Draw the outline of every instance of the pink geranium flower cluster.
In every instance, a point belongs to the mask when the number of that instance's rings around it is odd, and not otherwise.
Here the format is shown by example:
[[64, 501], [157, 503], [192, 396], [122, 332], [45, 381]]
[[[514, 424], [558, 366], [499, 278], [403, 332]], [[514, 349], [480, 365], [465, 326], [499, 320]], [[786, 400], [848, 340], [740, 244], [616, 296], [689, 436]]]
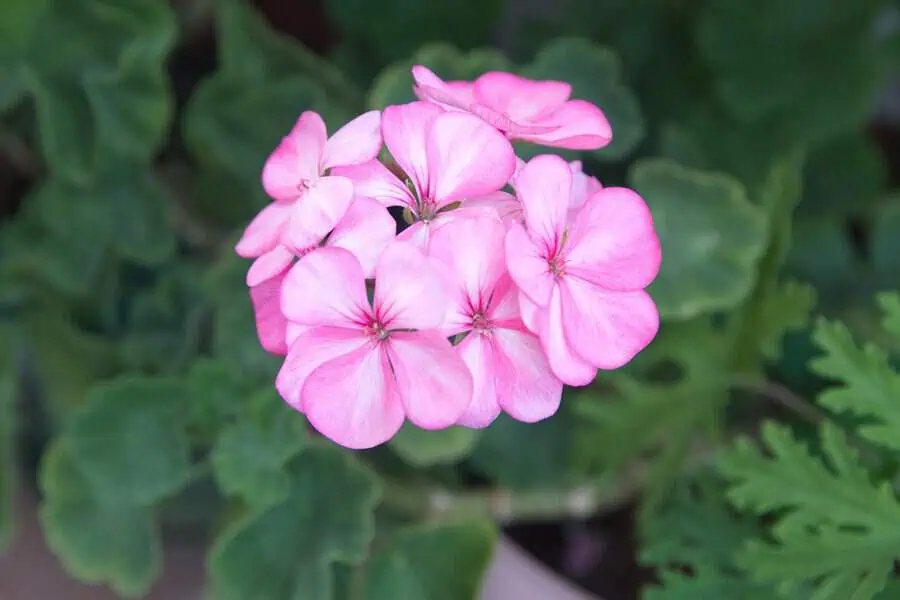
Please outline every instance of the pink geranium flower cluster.
[[[318, 114], [305, 111], [265, 164], [261, 182], [273, 201], [249, 224], [235, 251], [254, 260], [247, 275], [261, 343], [267, 351], [286, 356], [275, 384], [282, 397], [324, 435], [351, 449], [371, 448], [390, 439], [407, 419], [422, 429], [439, 429], [454, 425], [486, 427], [502, 412], [531, 423], [552, 416], [559, 407], [563, 385], [586, 386], [600, 369], [616, 369], [626, 364], [656, 336], [659, 315], [645, 288], [654, 280], [660, 266], [660, 247], [649, 210], [638, 194], [627, 188], [606, 187], [582, 172], [580, 162], [567, 163], [556, 155], [540, 155], [526, 163], [516, 158], [511, 139], [562, 148], [595, 149], [610, 143], [612, 130], [599, 107], [570, 97], [571, 87], [563, 82], [527, 80], [509, 73], [489, 72], [473, 82], [444, 82], [423, 66], [412, 68], [418, 101], [362, 114], [329, 137]], [[387, 207], [399, 207], [408, 226], [399, 233]], [[391, 168], [377, 158], [384, 144], [392, 159]]]

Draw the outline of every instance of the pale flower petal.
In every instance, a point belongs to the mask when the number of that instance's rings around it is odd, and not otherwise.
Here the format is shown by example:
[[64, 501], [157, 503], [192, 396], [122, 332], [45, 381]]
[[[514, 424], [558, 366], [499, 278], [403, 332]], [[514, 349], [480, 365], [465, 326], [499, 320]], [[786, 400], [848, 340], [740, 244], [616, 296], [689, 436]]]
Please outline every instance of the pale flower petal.
[[292, 212], [292, 205], [273, 202], [266, 206], [249, 224], [235, 247], [236, 254], [245, 258], [256, 258], [272, 250], [279, 245], [280, 239]]
[[262, 177], [263, 187], [270, 196], [282, 202], [295, 200], [301, 193], [301, 189], [320, 175], [319, 164], [326, 143], [327, 135], [326, 126], [320, 115], [312, 111], [307, 111], [302, 113], [292, 130], [280, 143], [267, 160], [263, 168]]
[[506, 236], [505, 245], [506, 260], [509, 273], [516, 285], [535, 303], [540, 306], [546, 306], [549, 301], [554, 282], [553, 276], [549, 271], [543, 248], [538, 247], [522, 226], [515, 222], [510, 225]]
[[384, 353], [376, 347], [367, 345], [349, 353], [326, 362], [316, 369], [307, 377], [302, 390], [302, 400], [304, 411], [311, 425], [324, 436], [347, 448], [357, 450], [372, 448], [392, 439], [404, 422], [404, 413], [391, 380], [389, 367]]
[[281, 289], [286, 273], [282, 272], [250, 288], [250, 294], [255, 318], [257, 333], [262, 347], [269, 353], [280, 355], [286, 355], [288, 347], [286, 337], [287, 322], [281, 310]]
[[414, 65], [411, 70], [415, 82], [413, 88], [415, 94], [420, 100], [433, 102], [447, 109], [462, 110], [467, 110], [473, 101], [473, 84], [469, 82], [446, 82], [440, 79], [436, 74], [426, 67], [419, 65]]
[[499, 395], [498, 401], [503, 410], [519, 421], [528, 422], [536, 422], [547, 418], [555, 414], [560, 406], [563, 384], [553, 373], [538, 338], [532, 334], [506, 329], [498, 328], [493, 331], [492, 344], [494, 349], [495, 361], [494, 371]]
[[308, 326], [327, 325], [360, 329], [366, 324], [367, 317], [371, 312], [367, 298], [363, 270], [358, 260], [348, 251], [342, 248], [324, 247], [315, 250], [296, 263], [287, 274], [282, 291], [282, 311], [289, 320]]
[[246, 282], [248, 286], [253, 287], [258, 285], [276, 276], [284, 274], [295, 258], [292, 253], [283, 246], [279, 246], [274, 249], [259, 257], [252, 263], [247, 273]]
[[570, 167], [562, 158], [554, 155], [539, 155], [527, 163], [516, 176], [516, 192], [523, 207], [526, 224], [530, 234], [549, 248], [556, 248], [561, 240], [567, 221], [568, 208], [572, 186], [572, 175]]
[[341, 165], [356, 165], [375, 159], [381, 148], [382, 141], [381, 132], [381, 111], [374, 110], [362, 114], [349, 122], [331, 136], [325, 145], [321, 163], [321, 171]]
[[475, 100], [509, 116], [513, 121], [528, 122], [553, 113], [569, 99], [572, 89], [570, 84], [557, 81], [540, 81], [530, 80], [511, 73], [494, 71], [483, 74], [474, 83], [474, 92]]
[[385, 346], [389, 356], [398, 395], [411, 422], [423, 429], [442, 429], [456, 423], [471, 402], [473, 390], [472, 378], [465, 364], [445, 337], [434, 331], [393, 332]]
[[383, 112], [382, 119], [382, 132], [385, 144], [393, 158], [406, 174], [421, 194], [428, 182], [428, 166], [426, 156], [426, 140], [432, 124], [445, 111], [437, 105], [426, 102], [413, 102], [408, 104], [387, 106]]
[[493, 348], [489, 339], [477, 332], [473, 331], [455, 348], [471, 374], [473, 383], [473, 395], [472, 400], [459, 420], [458, 424], [472, 428], [483, 428], [491, 424], [501, 412], [495, 384], [495, 373], [496, 367]]
[[548, 132], [528, 133], [515, 136], [519, 139], [552, 147], [580, 150], [596, 150], [604, 147], [612, 141], [613, 133], [610, 125], [602, 110], [595, 105], [583, 100], [570, 100], [554, 112], [535, 121], [533, 125], [551, 128]]
[[319, 179], [294, 206], [288, 223], [282, 234], [282, 243], [301, 254], [318, 245], [345, 215], [353, 200], [354, 191], [352, 182], [344, 177], [330, 176]]
[[564, 383], [571, 386], [583, 386], [592, 382], [596, 378], [597, 368], [575, 353], [567, 340], [564, 327], [560, 286], [555, 286], [547, 309], [539, 309], [536, 314], [540, 331], [539, 335], [544, 351], [554, 375]]
[[396, 238], [396, 223], [386, 209], [376, 201], [363, 197], [357, 197], [328, 238], [326, 245], [343, 248], [353, 253], [360, 263], [366, 278], [373, 277], [376, 264], [385, 247]]
[[357, 197], [366, 197], [374, 200], [387, 207], [392, 206], [400, 206], [415, 207], [415, 199], [407, 186], [396, 177], [390, 170], [377, 160], [373, 160], [357, 165], [336, 167], [330, 172], [334, 176], [341, 176], [351, 180], [354, 186], [354, 192]]
[[449, 278], [447, 268], [435, 259], [428, 257], [414, 243], [397, 241], [388, 246], [381, 255], [375, 271], [374, 309], [377, 316], [388, 329], [435, 329], [443, 325], [449, 306]]

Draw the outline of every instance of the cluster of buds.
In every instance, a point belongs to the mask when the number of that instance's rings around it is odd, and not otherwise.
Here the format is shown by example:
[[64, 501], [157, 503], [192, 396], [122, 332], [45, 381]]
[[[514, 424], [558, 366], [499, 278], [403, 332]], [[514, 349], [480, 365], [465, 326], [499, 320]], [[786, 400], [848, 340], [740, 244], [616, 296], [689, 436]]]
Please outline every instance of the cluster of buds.
[[[421, 65], [412, 70], [417, 101], [362, 114], [328, 137], [322, 118], [306, 111], [264, 164], [262, 183], [272, 202], [250, 223], [235, 249], [240, 256], [254, 259], [247, 276], [261, 344], [268, 351], [285, 357], [275, 384], [282, 397], [325, 436], [350, 449], [370, 448], [391, 439], [407, 419], [424, 430], [456, 426], [487, 427], [502, 411], [525, 423], [546, 419], [558, 410], [564, 385], [587, 386], [600, 370], [617, 369], [632, 360], [656, 335], [659, 323], [657, 308], [645, 289], [658, 274], [662, 254], [649, 209], [636, 191], [606, 186], [582, 172], [581, 165], [547, 153], [522, 162], [510, 141], [519, 140], [550, 147], [584, 150], [600, 149], [612, 140], [611, 126], [598, 106], [570, 98], [572, 86], [560, 81], [533, 81], [505, 72], [488, 72], [472, 82], [445, 82]], [[388, 207], [400, 207], [406, 226], [400, 230]], [[392, 162], [378, 160], [384, 145]]]

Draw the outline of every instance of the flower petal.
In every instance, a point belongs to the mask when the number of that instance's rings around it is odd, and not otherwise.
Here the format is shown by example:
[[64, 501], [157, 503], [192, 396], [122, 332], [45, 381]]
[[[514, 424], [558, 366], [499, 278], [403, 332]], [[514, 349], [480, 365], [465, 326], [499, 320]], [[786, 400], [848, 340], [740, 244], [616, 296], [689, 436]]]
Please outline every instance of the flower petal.
[[279, 275], [284, 274], [293, 261], [294, 257], [290, 251], [283, 246], [279, 246], [257, 258], [251, 265], [247, 273], [246, 282], [248, 286], [253, 287], [259, 285], [267, 280]]
[[469, 216], [453, 220], [435, 229], [432, 233], [427, 252], [447, 266], [452, 279], [450, 294], [451, 304], [459, 310], [467, 306], [476, 311], [485, 310], [496, 283], [506, 271], [504, 256], [505, 229], [500, 219], [489, 216]]
[[494, 71], [485, 73], [474, 81], [474, 96], [476, 101], [505, 114], [515, 121], [528, 122], [553, 113], [569, 99], [572, 89], [570, 84], [557, 81], [537, 81], [524, 78], [511, 73]]
[[589, 283], [574, 277], [565, 277], [559, 286], [561, 295], [562, 321], [566, 340], [571, 349], [585, 360], [600, 369], [608, 370], [620, 368], [629, 362], [653, 340], [659, 328], [659, 314], [651, 297], [644, 291], [608, 293]]
[[534, 125], [551, 127], [550, 131], [518, 134], [516, 138], [547, 146], [577, 150], [595, 150], [607, 146], [613, 138], [611, 127], [602, 110], [595, 105], [583, 100], [570, 100], [553, 113], [536, 120]]
[[294, 201], [300, 194], [301, 183], [314, 181], [320, 175], [319, 164], [326, 143], [327, 135], [326, 126], [320, 115], [312, 111], [305, 111], [301, 115], [292, 130], [279, 144], [267, 160], [263, 168], [262, 183], [265, 190], [271, 197], [281, 201]]
[[502, 409], [517, 420], [530, 423], [545, 419], [555, 414], [560, 406], [563, 384], [553, 373], [537, 336], [522, 332], [499, 328], [495, 328], [492, 339], [495, 355], [495, 370], [496, 386], [499, 392], [498, 400]]
[[324, 238], [344, 216], [353, 200], [354, 191], [352, 182], [344, 177], [330, 176], [319, 179], [294, 206], [289, 222], [282, 234], [282, 242], [291, 249], [301, 253], [319, 245]]
[[581, 161], [575, 160], [570, 163], [570, 167], [572, 172], [573, 180], [569, 206], [569, 213], [571, 218], [582, 207], [589, 197], [602, 188], [602, 186], [596, 177], [590, 176], [583, 172]]
[[524, 210], [526, 226], [534, 238], [541, 241], [550, 249], [556, 248], [561, 240], [566, 224], [572, 185], [572, 177], [570, 166], [561, 158], [555, 155], [539, 155], [531, 160], [521, 169], [516, 178], [516, 191]]
[[249, 224], [235, 247], [236, 254], [245, 258], [256, 258], [274, 249], [279, 243], [284, 228], [290, 217], [293, 205], [274, 202], [266, 206]]
[[426, 158], [426, 140], [432, 124], [445, 111], [438, 106], [427, 102], [414, 102], [406, 104], [389, 106], [384, 109], [382, 117], [382, 131], [385, 144], [394, 159], [407, 175], [421, 194], [428, 182], [428, 166]]
[[459, 112], [447, 112], [435, 118], [427, 137], [428, 193], [441, 206], [455, 200], [497, 192], [507, 184], [515, 169], [515, 156], [512, 146], [505, 136], [475, 116]]
[[567, 259], [567, 273], [611, 290], [630, 291], [646, 288], [658, 274], [661, 261], [660, 242], [654, 229], [653, 218], [647, 205], [637, 193], [627, 188], [616, 187], [604, 189], [592, 195], [574, 219], [569, 231]]
[[505, 242], [505, 251], [507, 267], [510, 275], [517, 286], [535, 303], [540, 306], [546, 306], [549, 301], [554, 282], [542, 249], [535, 244], [533, 240], [519, 222], [512, 222], [509, 227]]
[[366, 279], [373, 276], [376, 263], [383, 250], [396, 237], [396, 223], [384, 206], [374, 200], [364, 197], [357, 197], [353, 201], [349, 209], [328, 238], [327, 245], [347, 249], [360, 261]]
[[585, 386], [594, 380], [598, 369], [587, 362], [573, 350], [566, 337], [564, 326], [560, 286], [555, 286], [548, 307], [539, 309], [536, 314], [540, 331], [539, 335], [544, 351], [554, 375], [566, 384], [572, 386]]
[[375, 269], [375, 280], [374, 305], [376, 314], [387, 329], [435, 329], [443, 324], [449, 305], [449, 285], [447, 268], [436, 260], [428, 257], [414, 243], [397, 241], [388, 246], [383, 252]]
[[381, 148], [382, 141], [381, 132], [381, 111], [374, 110], [362, 114], [346, 124], [331, 136], [325, 145], [321, 163], [321, 171], [341, 165], [356, 165], [375, 159]]
[[[337, 357], [351, 353], [361, 348], [369, 348], [370, 340], [359, 330], [325, 326], [327, 327], [313, 327], [304, 331], [291, 342], [284, 362], [276, 378], [276, 388], [284, 400], [296, 410], [303, 412], [301, 392], [307, 377], [321, 365]], [[288, 327], [294, 327], [292, 322]]]
[[445, 428], [457, 422], [472, 400], [473, 386], [472, 377], [463, 361], [446, 338], [435, 331], [393, 332], [385, 346], [392, 367], [398, 395], [405, 408], [408, 419], [419, 427], [425, 429], [438, 429]]
[[473, 384], [473, 393], [472, 400], [459, 420], [458, 424], [473, 428], [483, 428], [491, 424], [497, 417], [501, 411], [497, 396], [497, 390], [495, 384], [495, 377], [496, 367], [493, 347], [490, 340], [478, 332], [472, 331], [455, 349], [464, 362], [471, 375]]
[[402, 182], [386, 167], [376, 159], [362, 164], [336, 167], [330, 172], [334, 176], [340, 176], [352, 180], [355, 195], [372, 199], [387, 207], [392, 206], [415, 206], [415, 201], [408, 187]]
[[446, 82], [439, 78], [433, 71], [421, 65], [414, 65], [411, 70], [414, 80], [413, 91], [420, 100], [432, 102], [447, 109], [467, 110], [473, 101], [473, 86], [471, 82]]
[[281, 291], [286, 272], [282, 272], [250, 288], [250, 294], [253, 307], [258, 337], [261, 345], [267, 352], [279, 355], [286, 355], [288, 348], [286, 337], [287, 322], [281, 310]]
[[398, 400], [396, 391], [391, 381], [389, 368], [384, 352], [369, 344], [352, 352], [328, 361], [316, 369], [307, 377], [302, 390], [302, 400], [305, 414], [313, 427], [325, 436], [348, 449], [365, 449], [377, 446], [392, 438], [402, 426], [404, 419], [403, 407]]
[[366, 324], [366, 317], [370, 312], [366, 292], [363, 270], [358, 260], [348, 251], [342, 248], [324, 247], [315, 250], [304, 257], [289, 270], [282, 289], [282, 311], [289, 320], [308, 326], [328, 325], [360, 329]]

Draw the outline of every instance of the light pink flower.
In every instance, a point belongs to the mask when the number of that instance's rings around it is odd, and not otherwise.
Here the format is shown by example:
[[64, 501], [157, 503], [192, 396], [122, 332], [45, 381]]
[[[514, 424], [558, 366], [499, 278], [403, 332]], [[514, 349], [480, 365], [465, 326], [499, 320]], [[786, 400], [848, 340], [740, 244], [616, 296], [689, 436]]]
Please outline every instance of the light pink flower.
[[329, 170], [338, 166], [364, 163], [376, 157], [381, 147], [380, 121], [382, 117], [378, 111], [370, 111], [349, 122], [328, 139], [325, 123], [316, 112], [308, 111], [302, 113], [291, 132], [284, 138], [265, 163], [262, 175], [263, 188], [275, 201], [262, 210], [246, 229], [235, 249], [240, 256], [255, 259], [282, 244], [301, 253], [330, 231], [343, 216], [353, 200], [353, 185], [348, 179], [328, 174]]
[[357, 197], [333, 230], [305, 249], [293, 251], [282, 245], [277, 246], [259, 257], [253, 262], [247, 274], [247, 281], [253, 303], [258, 335], [263, 348], [271, 353], [283, 355], [287, 352], [286, 334], [288, 325], [281, 311], [281, 285], [292, 264], [322, 245], [341, 248], [350, 251], [361, 264], [366, 277], [373, 277], [376, 262], [382, 251], [395, 237], [396, 223], [384, 207], [369, 198]]
[[419, 99], [434, 102], [446, 108], [468, 111], [478, 116], [510, 137], [547, 146], [577, 150], [595, 150], [608, 145], [612, 139], [612, 130], [603, 112], [591, 102], [570, 99], [572, 89], [570, 84], [557, 81], [534, 81], [509, 73], [496, 71], [485, 73], [468, 85], [464, 82], [445, 82], [425, 66], [417, 65], [411, 69], [415, 81], [414, 90]]
[[472, 401], [459, 423], [466, 426], [480, 428], [489, 425], [503, 410], [519, 421], [534, 422], [549, 417], [558, 410], [563, 384], [552, 372], [537, 337], [526, 329], [520, 318], [516, 289], [507, 273], [504, 258], [504, 242], [506, 229], [498, 218], [490, 215], [457, 219], [434, 231], [428, 252], [449, 266], [455, 285], [451, 292], [450, 310], [443, 329], [448, 336], [468, 333], [455, 348], [471, 372], [474, 385]]
[[372, 306], [367, 299], [364, 270], [355, 257], [343, 248], [321, 248], [293, 266], [282, 287], [282, 311], [287, 319], [304, 327], [292, 342], [275, 386], [291, 406], [305, 413], [310, 423], [322, 434], [347, 448], [360, 449], [376, 446], [391, 438], [400, 429], [405, 417], [424, 429], [441, 429], [456, 423], [472, 399], [472, 379], [464, 363], [439, 329], [443, 325], [448, 305], [448, 291], [442, 265], [424, 255], [414, 244], [399, 242], [390, 245], [382, 254], [375, 269], [375, 288]]
[[[597, 178], [586, 174], [582, 169], [582, 162], [578, 160], [573, 160], [569, 164], [572, 175], [572, 185], [569, 204], [569, 218], [573, 217], [583, 205], [588, 198], [603, 187]], [[517, 156], [516, 161], [516, 170], [510, 181], [511, 187], [516, 188], [516, 178], [527, 163]], [[522, 206], [516, 201], [515, 207], [507, 210], [507, 214], [513, 215], [517, 218], [522, 218]]]
[[524, 210], [524, 225], [517, 222], [511, 225], [506, 238], [507, 263], [511, 275], [519, 289], [523, 323], [539, 335], [554, 373], [568, 385], [584, 385], [593, 379], [596, 369], [616, 369], [627, 363], [655, 337], [660, 322], [655, 303], [644, 290], [657, 275], [661, 260], [659, 243], [647, 205], [634, 191], [624, 188], [603, 188], [593, 194], [571, 220], [567, 219], [572, 191], [572, 169], [564, 160], [556, 156], [542, 155], [531, 160], [517, 176], [516, 188]]
[[[445, 111], [433, 103], [415, 102], [409, 104], [386, 107], [382, 117], [382, 131], [385, 144], [393, 157], [409, 178], [413, 190], [377, 160], [360, 165], [336, 169], [335, 173], [351, 179], [358, 194], [375, 199], [387, 206], [405, 206], [414, 223], [400, 234], [400, 239], [415, 241], [424, 247], [432, 225], [451, 216], [455, 218], [467, 211], [481, 211], [512, 199], [509, 195], [501, 192], [515, 169], [515, 155], [510, 142], [501, 134], [481, 120], [466, 113]], [[461, 213], [457, 203], [464, 209]]]

